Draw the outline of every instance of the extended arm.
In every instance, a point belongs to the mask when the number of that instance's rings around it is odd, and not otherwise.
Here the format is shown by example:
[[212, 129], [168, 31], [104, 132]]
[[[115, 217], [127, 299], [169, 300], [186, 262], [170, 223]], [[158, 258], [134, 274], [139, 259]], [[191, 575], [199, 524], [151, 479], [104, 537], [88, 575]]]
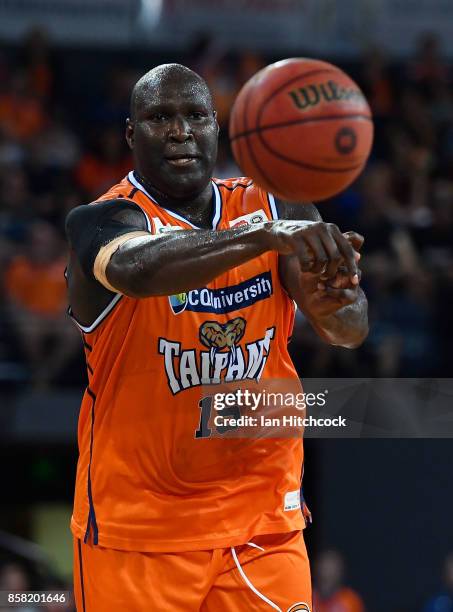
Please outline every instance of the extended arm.
[[[282, 220], [224, 230], [176, 230], [153, 235], [147, 230], [146, 219], [141, 209], [132, 202], [118, 200], [79, 207], [69, 214], [66, 225], [67, 236], [71, 247], [71, 262], [69, 268], [69, 283], [71, 306], [84, 321], [92, 320], [102, 309], [115, 292], [138, 298], [175, 294], [204, 286], [222, 273], [246, 262], [269, 250], [275, 250], [284, 256], [293, 254], [302, 271], [318, 271], [326, 261], [329, 269], [336, 270], [337, 263], [319, 247], [326, 230], [326, 224], [309, 220]], [[352, 276], [357, 270], [352, 248], [340, 233], [340, 248]]]
[[70, 249], [70, 262], [68, 268], [68, 282], [71, 307], [77, 319], [84, 323], [91, 321], [108, 305], [115, 292], [138, 298], [179, 293], [205, 285], [224, 272], [249, 260], [272, 248], [272, 223], [262, 224], [221, 231], [205, 230], [178, 230], [152, 235], [148, 230], [146, 218], [142, 211], [135, 203], [121, 199], [77, 207], [71, 211], [66, 220], [66, 231]]
[[113, 254], [106, 269], [106, 275], [109, 282], [122, 293], [136, 297], [142, 297], [175, 294], [204, 286], [222, 273], [247, 261], [269, 250], [269, 228], [265, 225], [243, 227], [220, 231], [208, 230], [179, 230], [156, 236], [141, 236], [128, 241]]
[[[329, 269], [328, 261], [325, 266], [326, 270], [320, 269], [316, 273], [303, 271], [297, 258], [292, 255], [280, 256], [279, 261], [280, 276], [287, 291], [304, 313], [319, 336], [328, 343], [354, 349], [363, 342], [368, 333], [367, 302], [365, 295], [358, 283], [353, 281], [349, 272], [342, 264], [342, 253], [330, 245], [325, 249], [331, 253], [330, 262], [336, 262], [337, 270], [333, 268]], [[303, 220], [322, 221], [320, 214], [313, 204], [302, 205], [279, 202], [279, 213], [282, 218]], [[344, 235], [357, 251], [361, 247], [363, 239], [352, 231]], [[330, 231], [334, 236], [338, 229], [328, 224]]]

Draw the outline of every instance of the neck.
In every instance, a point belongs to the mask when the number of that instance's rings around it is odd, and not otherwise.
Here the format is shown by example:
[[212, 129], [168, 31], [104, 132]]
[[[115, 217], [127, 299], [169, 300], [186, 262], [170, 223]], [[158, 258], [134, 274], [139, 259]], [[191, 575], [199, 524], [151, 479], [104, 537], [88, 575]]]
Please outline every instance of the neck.
[[161, 206], [179, 214], [198, 227], [203, 228], [211, 228], [213, 209], [213, 199], [211, 182], [209, 182], [201, 192], [196, 194], [190, 194], [184, 198], [178, 199], [170, 197], [157, 189], [144, 177], [135, 169], [134, 174], [136, 178], [144, 187], [147, 191]]

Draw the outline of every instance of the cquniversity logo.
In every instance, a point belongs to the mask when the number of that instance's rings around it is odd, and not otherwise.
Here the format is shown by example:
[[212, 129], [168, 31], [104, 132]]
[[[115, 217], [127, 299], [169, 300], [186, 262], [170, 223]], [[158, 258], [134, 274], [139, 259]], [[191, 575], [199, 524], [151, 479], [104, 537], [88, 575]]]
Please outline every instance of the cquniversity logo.
[[174, 314], [178, 314], [183, 311], [184, 311], [187, 305], [187, 293], [182, 293], [169, 296], [170, 305]]
[[169, 301], [172, 311], [175, 315], [181, 313], [185, 310], [189, 311], [219, 314], [226, 314], [241, 309], [245, 308], [261, 300], [269, 298], [273, 293], [272, 275], [270, 271], [266, 271], [254, 277], [248, 279], [236, 285], [215, 289], [211, 289], [206, 287], [192, 290], [186, 293], [169, 296]]

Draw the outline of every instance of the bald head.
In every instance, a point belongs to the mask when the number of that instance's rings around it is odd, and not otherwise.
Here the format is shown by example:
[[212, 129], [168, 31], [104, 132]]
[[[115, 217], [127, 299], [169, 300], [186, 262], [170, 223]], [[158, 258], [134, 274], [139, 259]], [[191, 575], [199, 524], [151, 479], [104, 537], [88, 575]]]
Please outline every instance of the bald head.
[[131, 115], [126, 124], [126, 140], [133, 153], [135, 170], [147, 181], [147, 185], [160, 201], [165, 200], [175, 206], [179, 202], [197, 198], [203, 193], [209, 200], [212, 196], [211, 179], [217, 156], [217, 145], [219, 129], [210, 92], [206, 82], [197, 74], [188, 68], [179, 64], [164, 64], [150, 70], [134, 86], [131, 98]]
[[131, 119], [135, 118], [138, 110], [143, 106], [146, 100], [156, 94], [166, 90], [166, 88], [179, 87], [183, 85], [188, 85], [192, 88], [194, 93], [205, 97], [213, 110], [212, 96], [205, 80], [199, 75], [187, 67], [183, 65], [175, 63], [170, 64], [162, 64], [150, 70], [139, 79], [133, 88], [130, 101], [130, 113]]

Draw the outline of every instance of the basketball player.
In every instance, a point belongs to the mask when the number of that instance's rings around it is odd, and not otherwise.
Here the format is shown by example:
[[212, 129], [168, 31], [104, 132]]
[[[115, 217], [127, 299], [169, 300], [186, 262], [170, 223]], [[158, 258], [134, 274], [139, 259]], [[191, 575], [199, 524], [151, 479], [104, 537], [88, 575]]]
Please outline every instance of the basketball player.
[[306, 522], [299, 494], [303, 455], [301, 439], [227, 440], [212, 436], [212, 397], [201, 398], [201, 385], [225, 379], [298, 378], [286, 348], [294, 317], [294, 299], [323, 340], [354, 349], [367, 335], [367, 303], [358, 281], [357, 254], [363, 239], [355, 233], [342, 234], [336, 226], [323, 222], [315, 207], [280, 203], [246, 178], [219, 180], [211, 178], [217, 155], [218, 124], [207, 84], [196, 74], [180, 64], [161, 65], [142, 76], [133, 89], [125, 136], [134, 156], [134, 170], [95, 202], [73, 209], [66, 222], [71, 254], [67, 274], [71, 314], [83, 334], [89, 380], [79, 417], [79, 456], [73, 517], [75, 590], [78, 612], [216, 611], [312, 610], [310, 572], [302, 532]]

